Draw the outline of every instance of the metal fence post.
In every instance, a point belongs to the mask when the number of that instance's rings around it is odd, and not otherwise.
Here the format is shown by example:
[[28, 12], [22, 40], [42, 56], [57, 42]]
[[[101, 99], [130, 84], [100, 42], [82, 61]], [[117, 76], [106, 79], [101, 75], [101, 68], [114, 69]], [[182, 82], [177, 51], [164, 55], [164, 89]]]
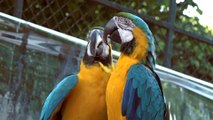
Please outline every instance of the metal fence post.
[[14, 16], [15, 16], [19, 18], [22, 18], [23, 4], [23, 0], [16, 0], [15, 4], [14, 5], [14, 14], [13, 12]]
[[176, 0], [170, 0], [169, 11], [169, 16], [168, 21], [169, 25], [169, 29], [167, 29], [167, 37], [165, 51], [164, 60], [163, 65], [167, 67], [171, 67], [171, 60], [173, 52], [173, 39], [175, 22], [176, 14]]
[[[17, 77], [10, 85], [10, 94], [11, 92], [13, 96], [12, 97], [13, 102], [14, 106], [15, 104], [16, 106], [19, 101], [17, 100], [20, 99], [21, 107], [22, 105], [23, 109], [19, 109], [18, 111], [14, 110], [16, 112], [12, 112], [9, 114], [9, 118], [13, 119], [14, 118], [18, 118], [16, 117], [20, 115], [18, 114], [22, 114], [24, 113], [21, 111], [26, 110], [24, 112], [26, 114], [28, 114], [28, 110], [27, 110], [24, 109], [29, 109], [24, 105], [28, 105], [28, 103], [26, 103], [26, 101], [29, 102], [29, 95], [27, 98], [25, 92], [22, 92], [24, 88], [23, 87], [24, 83], [25, 84], [26, 65], [27, 67], [26, 56], [28, 40], [30, 32], [28, 28], [27, 27], [23, 29], [23, 33], [22, 42], [18, 49], [18, 50], [20, 54], [18, 58], [17, 65]], [[15, 109], [15, 108], [16, 107], [12, 108]]]

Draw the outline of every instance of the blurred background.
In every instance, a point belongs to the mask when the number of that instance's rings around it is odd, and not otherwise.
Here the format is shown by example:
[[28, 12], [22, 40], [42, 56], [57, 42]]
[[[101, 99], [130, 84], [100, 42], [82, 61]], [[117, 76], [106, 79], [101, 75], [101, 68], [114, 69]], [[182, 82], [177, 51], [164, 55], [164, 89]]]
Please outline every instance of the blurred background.
[[[166, 98], [167, 98], [171, 113], [170, 117], [175, 120], [212, 120], [213, 118], [213, 29], [213, 16], [210, 12], [212, 11], [210, 0], [133, 0], [41, 0], [0, 0], [0, 16], [0, 118], [4, 120], [11, 120], [15, 119], [20, 120], [30, 120], [39, 119], [40, 110], [47, 95], [62, 78], [68, 75], [79, 72], [79, 62], [83, 54], [86, 43], [84, 40], [88, 31], [93, 27], [98, 26], [104, 27], [105, 23], [114, 15], [120, 11], [130, 12], [139, 16], [147, 22], [155, 38], [157, 61], [158, 65], [166, 67], [166, 72], [158, 68], [159, 73], [162, 80]], [[120, 46], [114, 43], [112, 48], [118, 52]], [[170, 69], [178, 71], [178, 73], [173, 71], [171, 75], [176, 75], [176, 77], [171, 77]]]

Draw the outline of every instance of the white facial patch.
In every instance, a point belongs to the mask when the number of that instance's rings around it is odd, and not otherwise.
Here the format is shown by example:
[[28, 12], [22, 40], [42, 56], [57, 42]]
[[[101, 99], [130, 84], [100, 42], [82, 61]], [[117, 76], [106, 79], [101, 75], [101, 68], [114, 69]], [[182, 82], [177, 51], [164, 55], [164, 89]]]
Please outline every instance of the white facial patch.
[[133, 39], [133, 35], [131, 31], [127, 30], [124, 30], [120, 28], [118, 30], [121, 40], [122, 44], [130, 41]]
[[110, 49], [108, 45], [107, 44], [103, 42], [103, 51], [101, 56], [103, 57], [107, 57], [109, 54], [109, 49]]

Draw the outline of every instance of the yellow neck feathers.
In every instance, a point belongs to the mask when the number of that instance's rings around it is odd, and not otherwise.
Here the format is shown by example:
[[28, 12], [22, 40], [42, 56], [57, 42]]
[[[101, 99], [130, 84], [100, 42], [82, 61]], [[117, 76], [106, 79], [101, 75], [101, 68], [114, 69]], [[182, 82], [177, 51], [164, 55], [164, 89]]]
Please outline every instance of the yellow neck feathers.
[[133, 65], [139, 63], [143, 60], [144, 62], [146, 59], [146, 55], [148, 47], [148, 41], [145, 34], [140, 28], [136, 27], [135, 27], [133, 31], [133, 34], [135, 38], [135, 45], [136, 45], [133, 51], [130, 55], [126, 55], [121, 53], [120, 57], [119, 58], [116, 66], [115, 71], [117, 71], [118, 74], [121, 74], [126, 77], [128, 69]]
[[145, 60], [148, 47], [148, 41], [146, 37], [146, 35], [140, 28], [136, 27], [133, 29], [133, 35], [135, 39], [135, 45], [136, 45], [133, 51], [130, 55], [130, 59], [131, 58], [141, 61], [141, 60]]
[[133, 32], [135, 39], [135, 45], [136, 45], [133, 51], [130, 55], [128, 55], [121, 53], [121, 54], [117, 62], [115, 70], [112, 73], [108, 82], [106, 94], [107, 109], [108, 115], [108, 120], [126, 120], [126, 118], [122, 116], [121, 107], [123, 92], [126, 82], [127, 74], [129, 69], [132, 65], [140, 63], [143, 59], [144, 61], [146, 57], [146, 53], [148, 46], [148, 42], [145, 34], [143, 31], [136, 27], [137, 28], [134, 28]]
[[83, 61], [81, 61], [80, 70], [79, 74], [78, 72], [78, 77], [88, 77], [84, 75], [92, 76], [95, 77], [93, 76], [97, 76], [98, 73], [106, 73], [110, 74], [111, 73], [113, 68], [111, 67], [113, 66], [105, 66], [100, 62], [94, 63], [96, 64], [90, 65], [88, 66], [83, 63]]

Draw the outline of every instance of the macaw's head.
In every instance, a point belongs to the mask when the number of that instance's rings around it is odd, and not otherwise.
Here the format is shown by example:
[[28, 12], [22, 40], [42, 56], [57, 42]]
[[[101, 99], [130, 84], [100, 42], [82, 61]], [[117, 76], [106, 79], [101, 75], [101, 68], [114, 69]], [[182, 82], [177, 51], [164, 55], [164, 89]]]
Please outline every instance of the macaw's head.
[[112, 61], [111, 50], [111, 46], [103, 41], [103, 28], [99, 27], [96, 27], [92, 29], [92, 30], [88, 32], [87, 36], [87, 40], [88, 42], [85, 54], [83, 58], [83, 61], [85, 65], [92, 65], [97, 62], [101, 62], [102, 64], [106, 66], [110, 65]]
[[147, 24], [139, 17], [130, 13], [120, 12], [110, 20], [108, 22], [105, 26], [104, 30], [104, 34], [103, 38], [106, 44], [110, 42], [110, 40], [114, 41], [121, 44], [121, 52], [126, 55], [132, 58], [142, 62], [149, 66], [150, 68], [154, 69], [155, 61], [155, 55], [154, 51], [155, 51], [154, 39], [150, 30]]

